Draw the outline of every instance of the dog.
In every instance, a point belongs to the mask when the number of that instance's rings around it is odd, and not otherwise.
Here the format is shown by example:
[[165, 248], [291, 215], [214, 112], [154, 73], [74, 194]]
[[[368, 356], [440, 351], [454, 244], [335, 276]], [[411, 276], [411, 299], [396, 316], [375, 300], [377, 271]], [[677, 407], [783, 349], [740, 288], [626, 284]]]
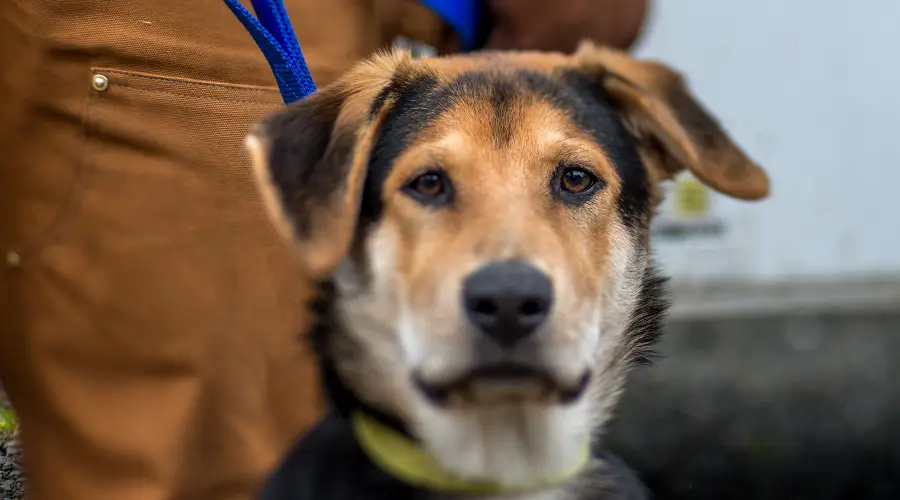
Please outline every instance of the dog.
[[264, 487], [264, 500], [505, 498], [512, 500], [638, 499], [647, 494], [633, 473], [599, 443], [603, 426], [611, 416], [630, 368], [650, 362], [667, 306], [665, 280], [655, 269], [650, 248], [650, 223], [661, 197], [660, 183], [685, 169], [718, 192], [741, 200], [760, 200], [770, 192], [767, 173], [747, 157], [689, 90], [682, 75], [662, 63], [638, 60], [618, 51], [584, 42], [575, 53], [493, 52], [415, 59], [401, 50], [381, 53], [359, 64], [333, 84], [265, 119], [250, 132], [246, 142], [259, 186], [273, 222], [321, 288], [310, 308], [318, 319], [309, 334], [320, 361], [322, 384], [331, 404], [327, 415], [298, 441]]

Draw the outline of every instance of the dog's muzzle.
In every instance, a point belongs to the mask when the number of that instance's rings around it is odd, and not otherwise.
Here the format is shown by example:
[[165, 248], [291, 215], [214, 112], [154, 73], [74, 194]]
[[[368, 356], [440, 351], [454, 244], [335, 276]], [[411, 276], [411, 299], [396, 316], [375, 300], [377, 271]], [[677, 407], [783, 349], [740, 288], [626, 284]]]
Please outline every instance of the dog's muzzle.
[[447, 406], [523, 403], [567, 404], [579, 399], [588, 384], [591, 375], [587, 371], [575, 379], [561, 380], [542, 358], [537, 334], [550, 317], [554, 303], [554, 291], [552, 281], [545, 273], [523, 261], [512, 260], [487, 264], [471, 274], [463, 283], [462, 300], [463, 309], [475, 335], [472, 344], [473, 348], [471, 368], [451, 378], [439, 381], [428, 380], [418, 373], [413, 376], [416, 385], [430, 401], [438, 405]]
[[440, 382], [427, 381], [418, 373], [414, 374], [414, 382], [421, 392], [433, 403], [440, 406], [455, 407], [485, 406], [511, 404], [569, 404], [577, 401], [587, 388], [590, 378], [590, 372], [586, 371], [574, 382], [562, 381], [547, 369], [538, 365], [510, 362], [479, 365], [452, 380]]
[[505, 261], [486, 265], [473, 273], [465, 280], [463, 287], [463, 307], [470, 322], [478, 331], [502, 348], [511, 350], [535, 333], [550, 315], [554, 300], [553, 285], [548, 276], [541, 271], [523, 261]]

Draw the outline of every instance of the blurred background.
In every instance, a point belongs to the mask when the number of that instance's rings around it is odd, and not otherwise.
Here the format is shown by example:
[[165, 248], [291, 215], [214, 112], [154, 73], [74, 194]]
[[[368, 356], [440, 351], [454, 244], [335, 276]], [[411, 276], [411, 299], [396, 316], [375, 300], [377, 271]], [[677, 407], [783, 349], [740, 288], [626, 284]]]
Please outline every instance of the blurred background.
[[[763, 499], [900, 499], [900, 365], [893, 360], [900, 348], [900, 165], [896, 157], [900, 139], [900, 29], [900, 3], [896, 0], [757, 0], [750, 2], [711, 0], [660, 0], [653, 3], [648, 26], [635, 52], [638, 56], [659, 59], [684, 71], [692, 88], [744, 149], [771, 173], [773, 196], [760, 203], [742, 203], [714, 194], [686, 174], [673, 182], [653, 232], [660, 266], [673, 278], [674, 305], [656, 365], [634, 372], [617, 417], [607, 432], [607, 444], [635, 468], [660, 500]], [[21, 490], [21, 477], [12, 460], [21, 452], [14, 444], [0, 438], [0, 499]], [[15, 425], [0, 393], [0, 437]]]
[[694, 91], [717, 115], [739, 144], [771, 174], [774, 195], [763, 203], [747, 204], [717, 196], [686, 175], [673, 183], [655, 229], [655, 244], [661, 267], [673, 278], [674, 306], [656, 366], [636, 371], [607, 440], [662, 499], [900, 499], [900, 366], [893, 360], [900, 351], [900, 170], [896, 152], [900, 139], [900, 70], [898, 66], [900, 3], [893, 0], [814, 0], [731, 2], [716, 0], [656, 1], [637, 55], [666, 61], [684, 71]]

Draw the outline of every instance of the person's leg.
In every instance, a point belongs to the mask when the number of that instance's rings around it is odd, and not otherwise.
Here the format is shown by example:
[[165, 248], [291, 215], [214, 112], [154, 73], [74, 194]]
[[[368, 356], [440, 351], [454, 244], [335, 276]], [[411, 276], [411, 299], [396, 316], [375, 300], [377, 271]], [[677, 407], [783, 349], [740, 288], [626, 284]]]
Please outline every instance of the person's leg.
[[314, 367], [298, 335], [303, 329], [304, 280], [288, 249], [269, 226], [250, 176], [241, 139], [252, 122], [282, 105], [264, 60], [233, 15], [220, 2], [144, 1], [21, 1], [4, 2], [0, 13], [0, 259], [0, 377], [21, 418], [31, 500], [247, 499], [267, 468], [317, 414]]
[[[315, 370], [308, 348], [298, 337], [306, 329], [307, 280], [267, 218], [250, 173], [242, 138], [253, 122], [283, 105], [266, 62], [246, 31], [221, 1], [186, 2], [179, 0], [9, 0], [0, 7], [0, 301], [0, 377], [21, 418], [30, 500], [227, 500], [248, 498], [293, 439], [319, 414]], [[408, 23], [407, 9], [415, 0], [287, 0], [288, 7], [316, 82], [324, 85]]]

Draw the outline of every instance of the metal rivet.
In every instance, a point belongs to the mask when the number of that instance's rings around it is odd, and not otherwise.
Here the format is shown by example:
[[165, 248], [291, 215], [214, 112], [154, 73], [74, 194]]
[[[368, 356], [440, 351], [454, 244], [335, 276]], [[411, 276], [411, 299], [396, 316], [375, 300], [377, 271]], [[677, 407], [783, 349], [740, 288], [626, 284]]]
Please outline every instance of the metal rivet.
[[9, 266], [14, 267], [18, 267], [21, 262], [21, 257], [17, 252], [13, 251], [8, 251], [6, 254], [6, 260]]
[[109, 86], [109, 81], [107, 77], [100, 74], [98, 74], [93, 76], [91, 84], [94, 90], [102, 92], [107, 90]]

